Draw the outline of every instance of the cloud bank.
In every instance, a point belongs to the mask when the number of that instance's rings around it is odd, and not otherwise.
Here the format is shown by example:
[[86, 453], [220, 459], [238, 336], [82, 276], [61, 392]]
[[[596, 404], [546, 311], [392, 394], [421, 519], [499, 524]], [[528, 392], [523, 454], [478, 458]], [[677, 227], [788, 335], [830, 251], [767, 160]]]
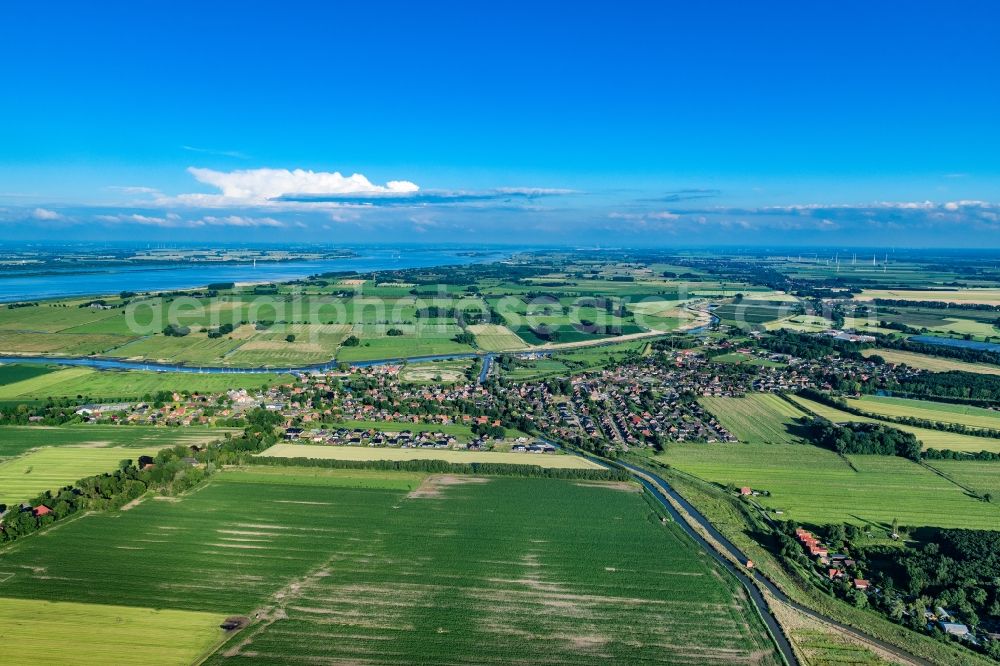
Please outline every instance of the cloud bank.
[[186, 170], [199, 182], [217, 188], [221, 192], [217, 194], [182, 194], [175, 198], [176, 203], [209, 207], [240, 205], [266, 205], [283, 197], [305, 196], [382, 195], [404, 195], [416, 192], [420, 189], [415, 183], [403, 180], [388, 181], [385, 185], [377, 185], [361, 174], [343, 175], [339, 172], [319, 172], [301, 169], [294, 170], [263, 168], [223, 172], [205, 168], [190, 167]]

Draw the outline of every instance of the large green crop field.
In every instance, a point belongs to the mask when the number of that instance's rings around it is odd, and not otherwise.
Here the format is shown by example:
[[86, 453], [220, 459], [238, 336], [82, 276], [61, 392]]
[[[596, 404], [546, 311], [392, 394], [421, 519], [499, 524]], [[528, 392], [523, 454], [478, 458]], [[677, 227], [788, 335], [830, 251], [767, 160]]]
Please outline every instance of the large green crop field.
[[308, 445], [278, 443], [269, 448], [259, 455], [270, 457], [303, 458], [343, 460], [393, 460], [397, 461], [418, 460], [441, 460], [452, 463], [492, 463], [534, 465], [549, 468], [594, 469], [599, 468], [597, 464], [579, 456], [564, 454], [537, 454], [484, 451], [468, 451], [444, 449], [431, 449]]
[[[119, 665], [124, 666], [171, 666], [194, 663], [213, 649], [224, 637], [219, 617], [213, 613], [107, 605], [0, 598], [0, 623], [7, 638], [3, 648], [3, 662], [10, 665], [45, 664], [75, 664], [91, 666]], [[21, 636], [25, 640], [10, 640], [14, 636]], [[39, 635], [40, 631], [44, 632], [44, 640]]]
[[[116, 605], [114, 614], [133, 622], [152, 607], [195, 612], [192, 616], [162, 617], [148, 628], [161, 641], [183, 617], [246, 615], [255, 620], [212, 655], [208, 663], [259, 661], [289, 663], [553, 663], [637, 662], [778, 664], [778, 658], [759, 618], [749, 606], [742, 589], [671, 522], [663, 524], [649, 502], [630, 485], [513, 478], [429, 477], [407, 495], [391, 477], [366, 479], [356, 471], [283, 470], [281, 474], [254, 470], [225, 472], [202, 489], [171, 501], [148, 500], [126, 512], [89, 515], [0, 550], [0, 598]], [[67, 613], [63, 632], [47, 634], [45, 641], [21, 641], [30, 662], [71, 648], [92, 623], [107, 623], [108, 605], [91, 615]], [[187, 651], [211, 638], [194, 622], [185, 640], [178, 639], [176, 663], [190, 661]], [[418, 480], [408, 475], [405, 487], [414, 488]]]
[[185, 427], [123, 426], [82, 424], [67, 426], [0, 426], [0, 458], [15, 456], [36, 448], [69, 446], [86, 447], [121, 447], [148, 448], [158, 446], [162, 448], [179, 444], [187, 445], [204, 444], [223, 437], [226, 432], [237, 432], [233, 429], [192, 426]]
[[751, 394], [741, 398], [723, 397], [702, 397], [698, 401], [719, 420], [725, 428], [735, 435], [741, 442], [752, 443], [798, 443], [804, 441], [796, 432], [799, 427], [794, 420], [807, 415], [777, 395], [768, 394]]
[[912, 352], [900, 351], [888, 349], [866, 349], [861, 352], [866, 356], [879, 355], [887, 362], [895, 364], [905, 364], [913, 368], [938, 372], [959, 371], [988, 374], [1000, 374], [1000, 367], [983, 363], [972, 363]]
[[0, 463], [0, 503], [11, 504], [26, 501], [47, 490], [55, 490], [83, 477], [114, 470], [122, 459], [136, 460], [141, 454], [154, 455], [164, 447], [123, 447], [93, 448], [65, 446], [40, 449]]
[[831, 451], [808, 445], [784, 444], [672, 444], [658, 459], [680, 470], [713, 482], [770, 491], [770, 495], [754, 498], [764, 506], [784, 511], [783, 518], [814, 524], [841, 522], [868, 523], [886, 526], [896, 517], [902, 525], [995, 529], [1000, 522], [1000, 504], [988, 504], [970, 496], [965, 490], [912, 461], [897, 457], [856, 455], [841, 457]]
[[956, 451], [976, 452], [985, 451], [1000, 452], [1000, 439], [967, 435], [894, 423], [856, 415], [798, 396], [791, 396], [795, 401], [807, 409], [826, 419], [836, 423], [857, 422], [878, 422], [903, 431], [911, 433], [919, 439], [925, 448], [944, 449]]
[[111, 400], [137, 398], [163, 391], [186, 391], [202, 393], [218, 392], [230, 389], [257, 389], [264, 385], [287, 383], [293, 381], [292, 375], [272, 374], [208, 374], [176, 373], [133, 370], [124, 371], [112, 370], [96, 370], [79, 367], [63, 369], [0, 386], [0, 400], [31, 399], [43, 399], [49, 397], [75, 397], [79, 395], [97, 400]]
[[858, 399], [849, 399], [848, 403], [853, 407], [881, 415], [895, 417], [911, 417], [946, 423], [955, 423], [977, 428], [1000, 429], [1000, 411], [965, 405], [903, 398], [870, 396], [866, 395]]
[[994, 502], [1000, 499], [1000, 462], [996, 461], [937, 460], [928, 461], [929, 466], [943, 473], [949, 478], [981, 495], [991, 494]]

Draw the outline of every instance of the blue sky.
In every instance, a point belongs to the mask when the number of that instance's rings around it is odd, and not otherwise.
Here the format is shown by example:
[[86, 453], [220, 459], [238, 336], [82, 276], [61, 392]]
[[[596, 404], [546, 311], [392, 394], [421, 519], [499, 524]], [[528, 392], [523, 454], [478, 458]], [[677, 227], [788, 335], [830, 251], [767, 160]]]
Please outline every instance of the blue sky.
[[994, 35], [1000, 8], [992, 2], [854, 3], [577, 3], [570, 12], [566, 3], [402, 3], [106, 2], [102, 3], [14, 2], [0, 9], [0, 239], [138, 237], [199, 240], [256, 239], [499, 242], [518, 232], [545, 242], [624, 244], [774, 243], [1000, 245], [1000, 42]]

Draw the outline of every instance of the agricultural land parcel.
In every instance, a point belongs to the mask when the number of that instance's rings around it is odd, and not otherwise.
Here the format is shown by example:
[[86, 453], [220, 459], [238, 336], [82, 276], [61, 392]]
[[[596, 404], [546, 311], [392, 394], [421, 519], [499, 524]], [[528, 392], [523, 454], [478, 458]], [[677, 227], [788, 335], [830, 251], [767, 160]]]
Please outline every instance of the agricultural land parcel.
[[894, 456], [851, 455], [842, 457], [831, 451], [804, 444], [672, 444], [657, 458], [679, 470], [715, 483], [751, 487], [771, 494], [754, 498], [763, 506], [783, 511], [785, 518], [816, 525], [844, 522], [888, 527], [896, 517], [902, 525], [994, 529], [1000, 522], [1000, 505], [982, 502], [957, 485], [912, 461]]
[[740, 398], [728, 397], [703, 397], [698, 400], [708, 410], [732, 433], [743, 443], [799, 443], [804, 441], [795, 433], [797, 426], [794, 420], [807, 415], [777, 395], [759, 393]]
[[883, 349], [866, 349], [861, 352], [866, 356], [878, 355], [888, 362], [898, 364], [905, 364], [914, 368], [937, 372], [960, 371], [985, 374], [1000, 374], [1000, 366], [995, 366], [983, 363], [973, 363], [911, 352]]
[[[662, 524], [649, 503], [629, 486], [539, 479], [432, 477], [407, 498], [395, 482], [359, 484], [360, 471], [304, 471], [282, 468], [278, 484], [257, 470], [225, 472], [203, 489], [174, 501], [148, 500], [127, 512], [89, 515], [32, 539], [16, 542], [0, 555], [2, 597], [134, 606], [137, 616], [151, 606], [224, 616], [260, 612], [261, 618], [209, 658], [211, 664], [254, 657], [265, 660], [405, 662], [448, 662], [473, 653], [479, 663], [546, 662], [556, 653], [562, 663], [591, 663], [597, 660], [777, 664], [777, 657], [761, 623], [736, 582], [718, 573], [714, 564], [672, 523]], [[177, 643], [203, 643], [204, 636], [174, 632]], [[57, 648], [60, 634], [54, 634], [37, 650]], [[72, 631], [84, 631], [91, 620], [80, 616]]]
[[956, 451], [976, 452], [985, 451], [1000, 452], [1000, 439], [967, 435], [938, 430], [917, 427], [874, 419], [856, 415], [798, 396], [792, 396], [793, 400], [808, 410], [835, 423], [858, 422], [878, 422], [903, 431], [911, 433], [919, 439], [925, 448], [945, 449]]
[[320, 446], [282, 443], [274, 445], [259, 455], [266, 457], [301, 458], [364, 461], [380, 460], [397, 461], [420, 460], [440, 460], [452, 463], [490, 463], [535, 465], [548, 468], [588, 469], [600, 469], [597, 464], [579, 456], [564, 454], [537, 454], [484, 451], [467, 451], [443, 449], [431, 449], [342, 446]]

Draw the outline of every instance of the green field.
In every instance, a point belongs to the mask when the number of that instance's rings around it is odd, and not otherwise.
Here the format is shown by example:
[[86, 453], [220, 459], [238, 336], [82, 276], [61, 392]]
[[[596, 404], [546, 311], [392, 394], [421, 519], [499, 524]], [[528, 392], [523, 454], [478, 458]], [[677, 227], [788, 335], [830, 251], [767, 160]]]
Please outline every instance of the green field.
[[754, 498], [763, 506], [784, 511], [783, 518], [817, 525], [838, 522], [869, 523], [885, 527], [896, 517], [902, 525], [994, 529], [1000, 522], [1000, 504], [988, 504], [971, 497], [965, 490], [912, 461], [897, 457], [857, 455], [841, 457], [831, 451], [811, 446], [788, 444], [672, 444], [658, 459], [680, 470], [712, 482], [769, 491], [771, 495]]
[[[408, 496], [390, 479], [385, 487], [359, 487], [356, 471], [324, 473], [283, 468], [280, 481], [256, 470], [225, 472], [201, 490], [171, 501], [148, 500], [126, 512], [89, 515], [33, 538], [15, 542], [0, 553], [0, 596], [135, 607], [136, 615], [151, 607], [209, 613], [219, 619], [234, 614], [258, 618], [210, 657], [209, 663], [247, 661], [317, 663], [454, 663], [474, 654], [476, 663], [543, 663], [557, 653], [561, 662], [780, 664], [760, 619], [749, 606], [742, 589], [671, 522], [663, 523], [635, 486], [536, 479], [435, 476]], [[71, 650], [78, 634], [108, 615], [98, 611], [92, 618], [72, 616], [65, 641], [57, 634], [48, 634], [44, 650]], [[177, 649], [194, 643], [199, 634], [193, 629]]]
[[743, 443], [800, 443], [804, 441], [797, 432], [800, 428], [794, 420], [806, 415], [777, 395], [757, 393], [742, 398], [722, 397], [699, 397], [699, 402], [707, 409], [733, 434]]
[[879, 422], [912, 434], [920, 440], [924, 448], [947, 449], [947, 450], [973, 452], [985, 451], [1000, 452], [1000, 439], [973, 436], [888, 422], [856, 415], [798, 396], [791, 396], [793, 400], [812, 412], [835, 423], [856, 422]]
[[935, 301], [962, 304], [981, 304], [1000, 305], [1000, 289], [982, 288], [967, 288], [963, 289], [907, 290], [887, 290], [865, 289], [861, 294], [854, 296], [858, 300], [864, 301], [875, 299], [908, 300], [915, 301]]
[[848, 404], [855, 408], [885, 416], [898, 417], [911, 417], [945, 423], [955, 423], [977, 428], [1000, 429], [1000, 411], [966, 405], [901, 398], [864, 395], [859, 399], [848, 399]]
[[84, 477], [115, 470], [122, 459], [136, 460], [140, 455], [154, 455], [164, 447], [125, 447], [92, 448], [64, 446], [40, 449], [0, 463], [0, 503], [9, 504], [26, 501], [47, 490], [54, 490]]
[[929, 466], [945, 474], [956, 482], [971, 489], [981, 495], [988, 493], [992, 494], [993, 502], [1000, 500], [1000, 461], [933, 460], [928, 462]]
[[148, 448], [156, 446], [163, 448], [179, 444], [187, 445], [204, 444], [223, 437], [226, 432], [237, 432], [233, 429], [192, 426], [182, 427], [128, 426], [81, 424], [68, 426], [0, 426], [0, 459], [20, 455], [34, 448], [67, 446], [90, 447], [127, 447]]
[[897, 364], [905, 364], [913, 368], [922, 369], [936, 372], [959, 371], [988, 374], [1000, 374], [1000, 367], [981, 363], [972, 363], [918, 353], [884, 349], [866, 349], [861, 352], [866, 356], [879, 355], [887, 362]]
[[21, 364], [0, 364], [0, 386], [4, 386], [42, 376], [57, 370], [54, 366], [33, 365]]
[[57, 370], [51, 373], [0, 386], [0, 400], [33, 399], [52, 397], [75, 397], [79, 395], [93, 399], [110, 400], [137, 398], [163, 391], [187, 391], [201, 393], [221, 392], [230, 389], [258, 389], [264, 385], [287, 383], [293, 381], [292, 375], [266, 374], [201, 374], [140, 371], [95, 370], [87, 368], [75, 367]]
[[279, 443], [269, 448], [259, 455], [270, 457], [305, 458], [343, 460], [440, 460], [452, 463], [492, 463], [534, 465], [549, 468], [600, 469], [597, 464], [579, 456], [564, 454], [537, 454], [484, 451], [468, 451], [444, 449], [430, 449], [311, 445]]
[[[0, 626], [4, 627], [3, 661], [7, 664], [74, 664], [98, 666], [113, 664], [124, 666], [173, 666], [193, 663], [206, 654], [225, 637], [219, 625], [222, 618], [212, 613], [107, 605], [0, 598]], [[42, 627], [46, 639], [10, 640], [12, 636], [37, 636]]]
[[528, 347], [523, 340], [506, 327], [494, 324], [482, 324], [468, 327], [475, 336], [477, 347], [484, 351], [504, 351], [524, 349]]

